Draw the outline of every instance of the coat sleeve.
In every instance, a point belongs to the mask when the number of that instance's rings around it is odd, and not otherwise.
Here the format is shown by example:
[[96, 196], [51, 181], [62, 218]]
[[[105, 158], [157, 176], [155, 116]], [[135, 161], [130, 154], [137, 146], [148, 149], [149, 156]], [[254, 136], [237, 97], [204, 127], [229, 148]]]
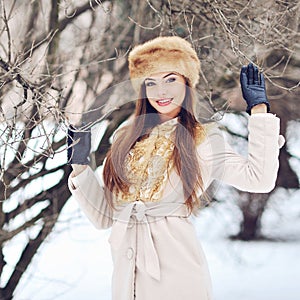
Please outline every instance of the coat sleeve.
[[212, 180], [216, 179], [233, 186], [240, 190], [255, 193], [266, 193], [271, 191], [275, 186], [279, 164], [279, 150], [284, 143], [284, 138], [279, 135], [279, 118], [272, 114], [268, 113], [258, 113], [250, 116], [248, 126], [249, 135], [248, 136], [248, 156], [244, 157], [236, 153], [225, 140], [219, 129], [213, 129], [207, 134], [207, 138], [203, 144], [199, 146], [200, 165], [204, 166], [204, 173], [210, 183]]
[[79, 205], [88, 218], [96, 228], [101, 229], [105, 229], [111, 227], [113, 221], [112, 218], [112, 210], [108, 204], [104, 197], [104, 189], [100, 184], [95, 174], [91, 168], [87, 167], [84, 171], [75, 177], [72, 177], [72, 172], [68, 180], [68, 185], [71, 192], [75, 199], [78, 201]]

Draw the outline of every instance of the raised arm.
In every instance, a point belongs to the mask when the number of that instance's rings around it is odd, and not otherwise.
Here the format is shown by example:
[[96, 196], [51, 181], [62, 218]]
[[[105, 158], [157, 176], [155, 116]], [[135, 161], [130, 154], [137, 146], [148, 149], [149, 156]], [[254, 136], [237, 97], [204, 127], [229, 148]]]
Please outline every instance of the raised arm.
[[269, 192], [274, 188], [277, 176], [279, 165], [278, 157], [280, 148], [284, 142], [284, 138], [279, 135], [279, 118], [272, 114], [266, 112], [270, 112], [270, 105], [267, 99], [263, 75], [258, 73], [258, 69], [251, 64], [242, 68], [240, 78], [243, 96], [247, 104], [247, 111], [250, 115], [248, 127], [249, 132], [248, 139], [248, 156], [244, 157], [236, 153], [228, 144], [225, 140], [221, 132], [217, 129], [211, 130], [208, 134], [207, 140], [199, 148], [199, 154], [203, 159], [203, 168], [207, 175], [209, 184], [213, 179], [217, 179], [233, 186], [241, 190], [260, 193]]
[[90, 129], [78, 130], [71, 126], [68, 131], [68, 164], [72, 165], [73, 170], [69, 177], [68, 184], [70, 190], [72, 194], [78, 202], [81, 208], [86, 215], [96, 228], [102, 229], [110, 227], [112, 224], [112, 210], [108, 205], [104, 197], [104, 190], [92, 169], [88, 166], [89, 162], [89, 157], [91, 146], [91, 134]]
[[198, 151], [202, 165], [204, 174], [207, 174], [208, 184], [214, 179], [219, 180], [235, 187], [240, 190], [257, 193], [266, 193], [271, 191], [275, 185], [279, 164], [278, 155], [279, 157], [279, 150], [283, 143], [284, 139], [279, 137], [279, 119], [272, 114], [266, 113], [259, 113], [250, 115], [248, 126], [249, 133], [248, 138], [248, 156], [245, 157], [235, 152], [232, 148], [226, 141], [221, 131], [216, 128], [209, 131], [206, 141], [199, 146]]

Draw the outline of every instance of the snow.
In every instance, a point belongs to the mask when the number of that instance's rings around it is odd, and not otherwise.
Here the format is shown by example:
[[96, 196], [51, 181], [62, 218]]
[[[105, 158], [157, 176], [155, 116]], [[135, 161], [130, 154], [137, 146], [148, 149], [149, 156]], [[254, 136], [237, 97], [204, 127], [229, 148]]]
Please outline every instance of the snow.
[[[228, 201], [217, 203], [202, 211], [198, 217], [192, 220], [195, 225], [199, 239], [206, 254], [213, 282], [215, 300], [284, 300], [298, 300], [300, 291], [299, 283], [300, 265], [299, 255], [300, 251], [300, 204], [299, 200], [300, 192], [290, 193], [280, 189], [279, 194], [270, 201], [268, 211], [265, 215], [263, 221], [264, 232], [274, 238], [279, 236], [279, 240], [261, 241], [253, 242], [231, 241], [228, 236], [238, 231], [239, 214], [234, 202]], [[14, 300], [44, 300], [53, 299], [62, 300], [111, 299], [110, 291], [112, 271], [112, 263], [108, 241], [110, 230], [95, 230], [81, 212], [75, 200], [71, 198], [64, 209], [57, 226], [40, 250], [20, 284], [15, 294]], [[289, 197], [284, 193], [289, 193]]]
[[[258, 241], [254, 242], [232, 241], [226, 237], [237, 232], [238, 226], [237, 222], [238, 216], [234, 203], [226, 202], [219, 203], [214, 207], [207, 209], [195, 222], [198, 233], [208, 260], [212, 277], [215, 299], [219, 300], [228, 299], [235, 300], [239, 299], [248, 300], [281, 300], [285, 299], [292, 300], [299, 299], [300, 289], [299, 285], [300, 265], [299, 255], [300, 247], [300, 192], [296, 191], [284, 199], [277, 194], [270, 200], [268, 209], [262, 219], [263, 233], [270, 237], [270, 241]], [[280, 194], [289, 193], [283, 190], [279, 190]]]

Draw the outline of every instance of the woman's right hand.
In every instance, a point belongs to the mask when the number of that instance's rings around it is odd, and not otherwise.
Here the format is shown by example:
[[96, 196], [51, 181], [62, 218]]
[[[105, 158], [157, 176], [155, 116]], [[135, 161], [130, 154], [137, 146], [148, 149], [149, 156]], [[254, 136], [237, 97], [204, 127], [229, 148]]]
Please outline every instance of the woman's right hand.
[[[73, 169], [74, 169], [74, 165], [82, 165], [86, 167], [90, 162], [90, 158], [89, 158], [91, 147], [91, 130], [90, 128], [84, 129], [80, 128], [78, 129], [71, 125], [70, 125], [68, 129], [68, 134], [67, 138], [68, 146], [67, 157], [68, 159], [67, 164], [72, 165]], [[79, 167], [75, 167], [76, 168], [79, 170]]]

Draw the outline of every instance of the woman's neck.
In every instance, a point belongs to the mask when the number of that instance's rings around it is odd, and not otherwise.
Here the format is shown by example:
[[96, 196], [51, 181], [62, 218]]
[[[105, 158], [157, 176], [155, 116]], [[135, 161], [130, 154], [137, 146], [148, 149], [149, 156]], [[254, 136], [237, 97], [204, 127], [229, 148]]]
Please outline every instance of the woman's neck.
[[175, 116], [171, 117], [165, 114], [159, 114], [160, 119], [160, 123], [164, 123], [170, 120], [177, 118], [177, 116]]

